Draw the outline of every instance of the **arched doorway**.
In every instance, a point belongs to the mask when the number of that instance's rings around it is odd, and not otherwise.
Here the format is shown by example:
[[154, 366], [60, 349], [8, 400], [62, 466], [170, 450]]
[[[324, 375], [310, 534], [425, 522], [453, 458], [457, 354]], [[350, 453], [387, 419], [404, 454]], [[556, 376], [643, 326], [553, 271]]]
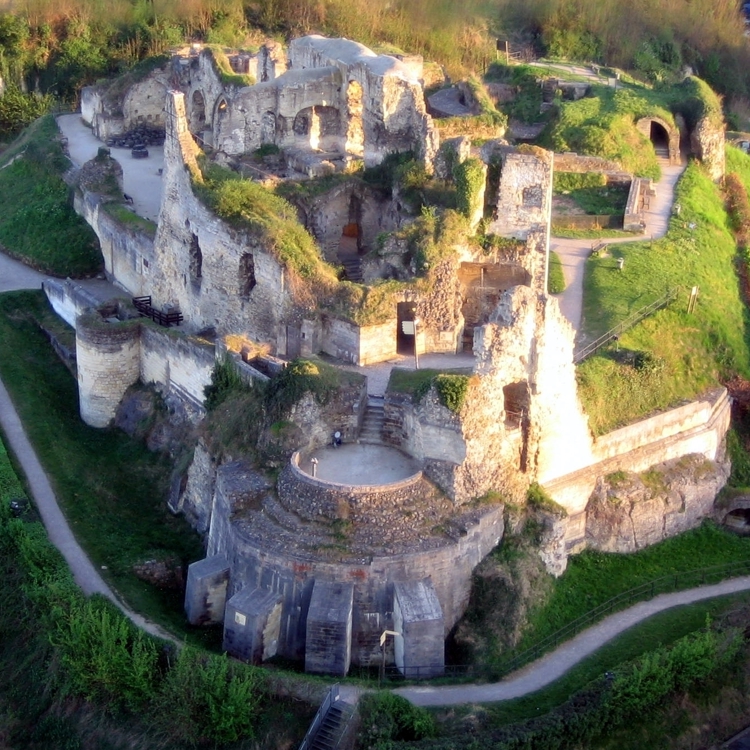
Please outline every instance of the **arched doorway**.
[[191, 133], [199, 135], [202, 133], [206, 126], [205, 99], [201, 91], [195, 91], [191, 98], [190, 122], [189, 126]]
[[750, 535], [750, 508], [741, 508], [729, 512], [724, 519], [724, 524], [729, 528], [738, 533], [746, 535]]
[[349, 81], [347, 92], [347, 129], [345, 151], [356, 156], [364, 156], [363, 96], [363, 90], [361, 84], [357, 81]]
[[312, 106], [300, 110], [294, 118], [292, 129], [298, 140], [305, 142], [300, 144], [316, 150], [331, 150], [332, 140], [340, 137], [340, 120], [339, 111], [335, 108], [327, 106]]
[[649, 136], [658, 157], [668, 159], [670, 158], [669, 141], [669, 135], [665, 127], [655, 120], [651, 120], [650, 127], [650, 134]]

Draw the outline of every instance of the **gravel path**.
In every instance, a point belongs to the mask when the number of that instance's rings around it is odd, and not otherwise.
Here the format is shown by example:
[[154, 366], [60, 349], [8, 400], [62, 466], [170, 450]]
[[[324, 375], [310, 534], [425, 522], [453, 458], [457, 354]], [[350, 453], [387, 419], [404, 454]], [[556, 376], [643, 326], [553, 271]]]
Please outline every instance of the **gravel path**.
[[715, 597], [750, 590], [750, 576], [731, 579], [717, 584], [658, 596], [612, 615], [581, 633], [552, 652], [498, 683], [435, 687], [409, 687], [393, 691], [419, 706], [455, 705], [469, 703], [482, 703], [509, 700], [535, 692], [557, 680], [575, 665], [596, 651], [609, 641], [633, 626], [654, 615], [667, 609]]
[[[564, 239], [551, 237], [550, 242], [550, 250], [557, 253], [561, 261], [566, 284], [565, 292], [557, 296], [562, 312], [579, 335], [582, 317], [583, 283], [585, 264], [591, 252], [593, 241], [589, 239]], [[663, 237], [667, 232], [674, 199], [675, 186], [686, 165], [670, 165], [666, 159], [659, 159], [663, 178], [656, 184], [656, 198], [651, 200], [650, 209], [644, 213], [646, 229], [644, 234], [632, 237], [606, 238], [602, 240], [608, 245], [642, 241], [646, 239]]]

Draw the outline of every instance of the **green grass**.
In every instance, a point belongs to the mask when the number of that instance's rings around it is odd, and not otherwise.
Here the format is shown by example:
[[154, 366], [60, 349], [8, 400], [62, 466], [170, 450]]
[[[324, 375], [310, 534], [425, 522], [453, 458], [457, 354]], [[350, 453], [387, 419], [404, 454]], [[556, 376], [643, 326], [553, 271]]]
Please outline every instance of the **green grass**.
[[565, 291], [566, 285], [561, 261], [557, 253], [550, 251], [549, 256], [548, 281], [548, 290], [550, 294], [558, 294]]
[[466, 376], [471, 374], [472, 370], [464, 368], [445, 370], [440, 370], [427, 368], [416, 370], [409, 370], [399, 367], [393, 367], [391, 372], [386, 391], [398, 393], [407, 393], [419, 400], [426, 394], [436, 377], [441, 374]]
[[563, 703], [575, 693], [606, 672], [661, 646], [668, 646], [680, 638], [705, 626], [707, 617], [716, 619], [726, 612], [750, 601], [750, 592], [720, 597], [668, 610], [653, 616], [623, 633], [574, 667], [562, 677], [543, 689], [520, 698], [488, 706], [488, 719], [491, 724], [497, 726], [509, 724], [542, 715]]
[[594, 240], [612, 238], [630, 238], [635, 237], [633, 233], [622, 230], [614, 229], [588, 229], [584, 230], [578, 229], [573, 229], [553, 228], [552, 235], [557, 238], [568, 239], [590, 239]]
[[[659, 240], [609, 246], [609, 257], [590, 258], [585, 268], [582, 330], [585, 340], [592, 341], [675, 286], [681, 290], [676, 303], [650, 317], [620, 337], [619, 349], [650, 352], [665, 365], [659, 373], [640, 373], [610, 352], [590, 358], [578, 367], [579, 391], [592, 429], [597, 435], [701, 393], [735, 373], [750, 376], [750, 357], [746, 329], [746, 310], [741, 297], [735, 269], [736, 248], [719, 190], [696, 163], [691, 163], [676, 187], [676, 201], [683, 207], [679, 216], [671, 218], [668, 236]], [[700, 289], [697, 307], [692, 315], [686, 313], [689, 290], [695, 285]], [[616, 270], [619, 256], [625, 259], [623, 272]], [[747, 156], [732, 154], [732, 160], [741, 158], [750, 161]]]
[[137, 578], [132, 571], [132, 564], [151, 558], [175, 555], [187, 563], [202, 558], [203, 552], [199, 537], [184, 521], [168, 513], [165, 501], [171, 466], [163, 456], [153, 453], [118, 430], [99, 430], [86, 426], [79, 418], [76, 381], [57, 358], [37, 322], [56, 317], [47, 304], [42, 292], [15, 292], [0, 295], [0, 346], [5, 353], [0, 359], [0, 375], [5, 383], [75, 534], [96, 566], [107, 566], [101, 573], [121, 594], [129, 606], [174, 631], [201, 638], [204, 634], [187, 628], [182, 611], [182, 593], [161, 591]]
[[615, 554], [586, 550], [569, 558], [566, 572], [553, 582], [553, 591], [547, 602], [530, 615], [528, 627], [518, 647], [517, 652], [525, 650], [616, 595], [663, 576], [750, 559], [750, 538], [740, 537], [722, 529], [710, 522], [706, 522], [699, 528], [679, 535], [632, 554]]
[[52, 275], [78, 277], [93, 275], [102, 268], [102, 259], [96, 236], [87, 223], [74, 212], [68, 188], [60, 176], [70, 166], [62, 151], [58, 140], [59, 134], [53, 116], [45, 116], [21, 136], [23, 146], [11, 149], [9, 153], [19, 153], [25, 148], [24, 156], [0, 171], [0, 243], [9, 253], [41, 271]]
[[105, 203], [103, 206], [104, 211], [121, 224], [126, 227], [134, 229], [143, 232], [153, 239], [156, 234], [157, 225], [154, 222], [139, 216], [120, 203]]
[[589, 187], [572, 190], [566, 193], [586, 214], [595, 215], [620, 215], [624, 214], [630, 187], [614, 186], [608, 187]]

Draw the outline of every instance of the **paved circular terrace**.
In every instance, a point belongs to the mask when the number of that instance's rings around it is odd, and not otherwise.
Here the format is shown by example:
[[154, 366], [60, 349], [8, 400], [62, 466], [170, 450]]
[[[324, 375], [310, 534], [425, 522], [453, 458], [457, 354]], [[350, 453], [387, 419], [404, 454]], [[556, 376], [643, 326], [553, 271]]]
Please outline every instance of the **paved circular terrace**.
[[396, 449], [382, 445], [364, 444], [346, 444], [335, 448], [330, 446], [319, 449], [309, 455], [299, 458], [299, 468], [305, 473], [312, 474], [311, 459], [317, 457], [318, 463], [316, 477], [324, 481], [348, 485], [378, 486], [398, 482], [413, 476], [420, 471], [420, 466], [412, 459]]

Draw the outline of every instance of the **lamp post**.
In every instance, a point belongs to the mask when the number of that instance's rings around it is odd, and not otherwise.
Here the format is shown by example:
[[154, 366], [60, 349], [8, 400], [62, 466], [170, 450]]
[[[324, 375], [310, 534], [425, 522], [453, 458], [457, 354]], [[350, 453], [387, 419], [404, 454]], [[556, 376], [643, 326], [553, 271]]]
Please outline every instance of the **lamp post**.
[[418, 323], [420, 323], [419, 319], [415, 317], [413, 321], [414, 329], [414, 349], [415, 369], [418, 370], [419, 369], [418, 346]]

